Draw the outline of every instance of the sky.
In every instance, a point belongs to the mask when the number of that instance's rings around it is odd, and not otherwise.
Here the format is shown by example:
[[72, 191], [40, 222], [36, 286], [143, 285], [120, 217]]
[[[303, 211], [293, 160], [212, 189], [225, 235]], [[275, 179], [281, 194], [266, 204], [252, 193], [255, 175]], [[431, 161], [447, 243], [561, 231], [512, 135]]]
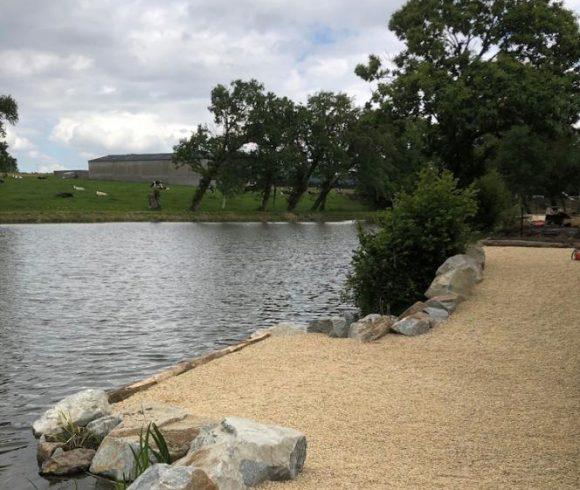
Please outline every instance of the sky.
[[[360, 105], [370, 97], [371, 87], [354, 75], [354, 67], [373, 53], [390, 60], [402, 48], [401, 44], [387, 28], [389, 16], [403, 4], [402, 0], [0, 0], [0, 94], [11, 94], [18, 102], [20, 119], [16, 126], [8, 128], [7, 140], [21, 170], [47, 172], [60, 169], [85, 169], [89, 159], [109, 154], [169, 152], [179, 139], [188, 136], [196, 124], [212, 122], [207, 109], [211, 89], [218, 83], [227, 84], [235, 78], [255, 78], [264, 83], [267, 89], [300, 101], [318, 90], [345, 91]], [[567, 0], [566, 6], [580, 12], [580, 0]]]

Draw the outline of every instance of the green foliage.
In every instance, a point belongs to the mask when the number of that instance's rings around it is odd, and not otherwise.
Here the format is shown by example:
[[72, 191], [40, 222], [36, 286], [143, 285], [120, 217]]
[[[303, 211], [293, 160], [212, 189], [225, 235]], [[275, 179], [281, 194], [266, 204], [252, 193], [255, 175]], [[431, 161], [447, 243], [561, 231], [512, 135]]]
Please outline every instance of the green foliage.
[[490, 136], [498, 137], [515, 126], [527, 126], [535, 134], [551, 139], [569, 131], [578, 120], [580, 108], [578, 60], [580, 56], [580, 36], [576, 17], [557, 0], [472, 0], [452, 2], [441, 0], [410, 0], [390, 18], [389, 27], [406, 46], [394, 60], [395, 69], [387, 70], [376, 56], [371, 56], [367, 65], [358, 66], [355, 72], [365, 80], [379, 82], [372, 100], [380, 106], [388, 105], [397, 119], [421, 118], [426, 122], [430, 148], [465, 186], [486, 172], [485, 154], [478, 149]]
[[352, 298], [363, 314], [383, 312], [397, 313], [422, 297], [440, 264], [449, 256], [463, 252], [473, 236], [469, 222], [476, 212], [475, 190], [471, 189], [458, 189], [456, 181], [450, 172], [439, 173], [431, 168], [425, 168], [420, 172], [416, 189], [411, 193], [402, 193], [396, 198], [392, 209], [387, 210], [376, 233], [359, 231], [360, 245], [353, 258], [353, 270], [347, 281], [347, 294]]
[[124, 490], [129, 486], [130, 482], [135, 480], [151, 466], [153, 462], [171, 464], [171, 459], [167, 444], [163, 435], [155, 423], [149, 423], [145, 431], [142, 428], [139, 435], [139, 445], [137, 449], [130, 447], [134, 459], [133, 474], [129, 476], [124, 476], [123, 482], [117, 482], [115, 486], [116, 490]]
[[62, 427], [62, 431], [56, 435], [56, 439], [60, 442], [64, 444], [64, 450], [70, 450], [80, 448], [97, 449], [102, 440], [97, 435], [86, 429], [86, 427], [80, 427], [71, 420], [70, 415], [60, 412], [59, 415]]
[[579, 137], [577, 131], [572, 131], [553, 137], [547, 137], [537, 133], [527, 126], [515, 126], [504, 134], [498, 146], [494, 162], [499, 171], [503, 174], [510, 189], [520, 197], [525, 204], [532, 194], [546, 194], [554, 205], [562, 197], [562, 193], [576, 194], [580, 185], [580, 146]]
[[0, 96], [0, 173], [17, 172], [17, 161], [8, 152], [8, 147], [7, 142], [3, 141], [6, 136], [5, 122], [14, 125], [18, 120], [18, 107], [16, 101], [10, 96]]
[[473, 221], [473, 227], [483, 231], [493, 231], [509, 229], [515, 226], [517, 218], [517, 214], [516, 203], [513, 197], [500, 173], [496, 170], [492, 170], [474, 181], [474, 189], [476, 190], [477, 206], [477, 213]]

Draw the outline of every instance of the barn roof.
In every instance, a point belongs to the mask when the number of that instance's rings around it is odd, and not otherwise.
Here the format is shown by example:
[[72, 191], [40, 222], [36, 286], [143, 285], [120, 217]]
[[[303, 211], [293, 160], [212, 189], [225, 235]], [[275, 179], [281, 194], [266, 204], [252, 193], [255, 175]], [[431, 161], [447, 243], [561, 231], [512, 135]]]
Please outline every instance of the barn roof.
[[155, 154], [135, 154], [113, 155], [109, 155], [90, 160], [88, 161], [91, 162], [121, 161], [129, 162], [134, 161], [150, 161], [167, 160], [171, 160], [173, 155], [172, 153], [157, 153]]

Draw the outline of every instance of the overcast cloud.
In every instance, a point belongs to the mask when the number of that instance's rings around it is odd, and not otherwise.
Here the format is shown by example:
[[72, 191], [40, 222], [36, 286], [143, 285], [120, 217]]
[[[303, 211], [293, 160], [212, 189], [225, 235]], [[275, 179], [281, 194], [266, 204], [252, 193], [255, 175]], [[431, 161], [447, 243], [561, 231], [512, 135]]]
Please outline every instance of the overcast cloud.
[[[370, 87], [353, 74], [354, 67], [371, 53], [392, 57], [402, 47], [386, 27], [390, 14], [403, 4], [402, 0], [0, 0], [0, 94], [12, 94], [19, 104], [20, 122], [8, 131], [8, 141], [22, 171], [48, 171], [61, 168], [87, 168], [87, 159], [112, 153], [166, 152], [199, 122], [208, 122], [207, 108], [211, 88], [218, 83], [227, 83], [235, 78], [258, 78], [270, 90], [302, 101], [308, 93], [323, 89], [346, 91], [362, 104], [370, 95]], [[578, 9], [580, 0], [569, 0], [566, 6]]]

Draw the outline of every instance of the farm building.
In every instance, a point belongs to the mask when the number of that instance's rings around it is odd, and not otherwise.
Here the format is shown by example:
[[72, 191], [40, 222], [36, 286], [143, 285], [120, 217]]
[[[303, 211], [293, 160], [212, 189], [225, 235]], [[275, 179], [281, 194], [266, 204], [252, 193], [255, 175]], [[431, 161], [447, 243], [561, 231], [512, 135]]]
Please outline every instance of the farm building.
[[163, 153], [159, 154], [141, 154], [109, 155], [88, 161], [90, 180], [126, 181], [131, 182], [150, 182], [154, 180], [159, 180], [165, 183], [185, 185], [199, 185], [200, 175], [187, 166], [176, 168], [172, 161], [172, 153]]

